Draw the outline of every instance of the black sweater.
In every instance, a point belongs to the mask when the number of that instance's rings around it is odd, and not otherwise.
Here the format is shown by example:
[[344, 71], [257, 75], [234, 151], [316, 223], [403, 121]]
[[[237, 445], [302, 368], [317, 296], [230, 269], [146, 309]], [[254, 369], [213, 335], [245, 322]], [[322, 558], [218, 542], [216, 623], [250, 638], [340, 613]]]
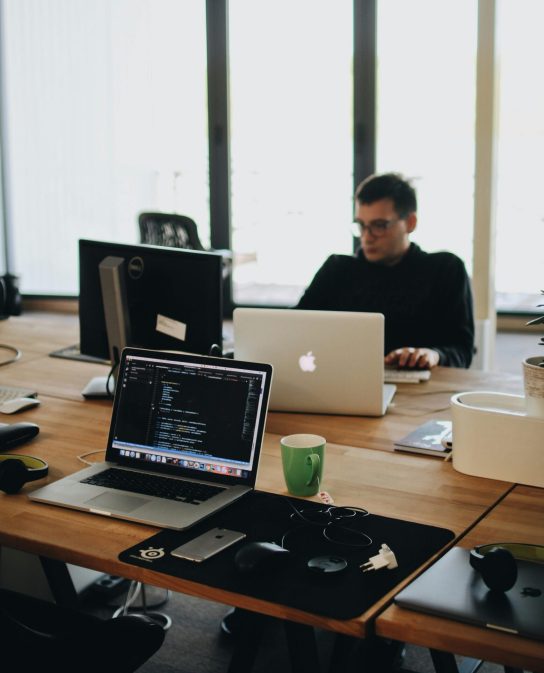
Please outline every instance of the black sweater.
[[385, 315], [385, 354], [396, 348], [407, 346], [432, 348], [439, 353], [441, 366], [469, 367], [474, 351], [474, 328], [472, 296], [470, 282], [462, 260], [450, 252], [426, 253], [412, 242], [409, 250], [398, 264], [389, 266], [368, 262], [360, 250], [356, 256], [331, 255], [316, 274], [296, 308], [322, 310], [379, 312]]

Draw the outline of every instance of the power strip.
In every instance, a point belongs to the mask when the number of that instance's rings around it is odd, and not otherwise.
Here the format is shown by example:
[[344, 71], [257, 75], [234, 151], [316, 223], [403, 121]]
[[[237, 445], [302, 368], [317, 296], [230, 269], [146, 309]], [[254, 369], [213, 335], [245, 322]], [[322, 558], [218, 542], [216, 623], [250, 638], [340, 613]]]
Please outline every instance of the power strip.
[[125, 578], [108, 574], [104, 574], [93, 583], [90, 587], [92, 591], [105, 597], [112, 597], [119, 594], [124, 587], [125, 583], [130, 582]]

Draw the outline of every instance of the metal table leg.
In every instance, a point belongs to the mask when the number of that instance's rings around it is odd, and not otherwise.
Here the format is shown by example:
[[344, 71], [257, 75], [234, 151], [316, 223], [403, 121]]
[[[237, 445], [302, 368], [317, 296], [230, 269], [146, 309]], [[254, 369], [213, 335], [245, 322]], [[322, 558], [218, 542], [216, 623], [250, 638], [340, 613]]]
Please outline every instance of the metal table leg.
[[76, 591], [66, 563], [62, 561], [48, 558], [43, 556], [39, 556], [47, 580], [55, 601], [60, 606], [73, 608], [77, 606], [78, 599]]

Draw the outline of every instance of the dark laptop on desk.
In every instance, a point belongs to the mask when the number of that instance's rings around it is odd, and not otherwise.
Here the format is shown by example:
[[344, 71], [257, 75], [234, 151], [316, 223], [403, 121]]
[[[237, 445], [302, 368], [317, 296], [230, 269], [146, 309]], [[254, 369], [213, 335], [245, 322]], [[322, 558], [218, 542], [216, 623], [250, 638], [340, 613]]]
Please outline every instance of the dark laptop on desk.
[[119, 370], [105, 461], [94, 465], [30, 493], [31, 500], [173, 529], [184, 529], [224, 507], [254, 488], [264, 430], [272, 372], [271, 365], [218, 358], [126, 348], [123, 352]]
[[518, 574], [516, 584], [506, 592], [490, 591], [480, 576], [470, 565], [469, 559], [470, 551], [459, 547], [454, 547], [395, 597], [395, 602], [400, 606], [435, 615], [501, 631], [544, 640], [544, 564], [517, 560]]

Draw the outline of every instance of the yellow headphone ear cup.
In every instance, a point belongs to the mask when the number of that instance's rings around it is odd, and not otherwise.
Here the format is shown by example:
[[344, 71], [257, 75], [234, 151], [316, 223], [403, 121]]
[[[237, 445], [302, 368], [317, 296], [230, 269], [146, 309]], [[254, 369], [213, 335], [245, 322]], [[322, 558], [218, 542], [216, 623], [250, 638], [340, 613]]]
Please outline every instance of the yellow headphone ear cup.
[[14, 494], [19, 491], [27, 480], [27, 469], [22, 461], [13, 457], [12, 459], [5, 460], [0, 463], [0, 490], [4, 491], [8, 494]]

